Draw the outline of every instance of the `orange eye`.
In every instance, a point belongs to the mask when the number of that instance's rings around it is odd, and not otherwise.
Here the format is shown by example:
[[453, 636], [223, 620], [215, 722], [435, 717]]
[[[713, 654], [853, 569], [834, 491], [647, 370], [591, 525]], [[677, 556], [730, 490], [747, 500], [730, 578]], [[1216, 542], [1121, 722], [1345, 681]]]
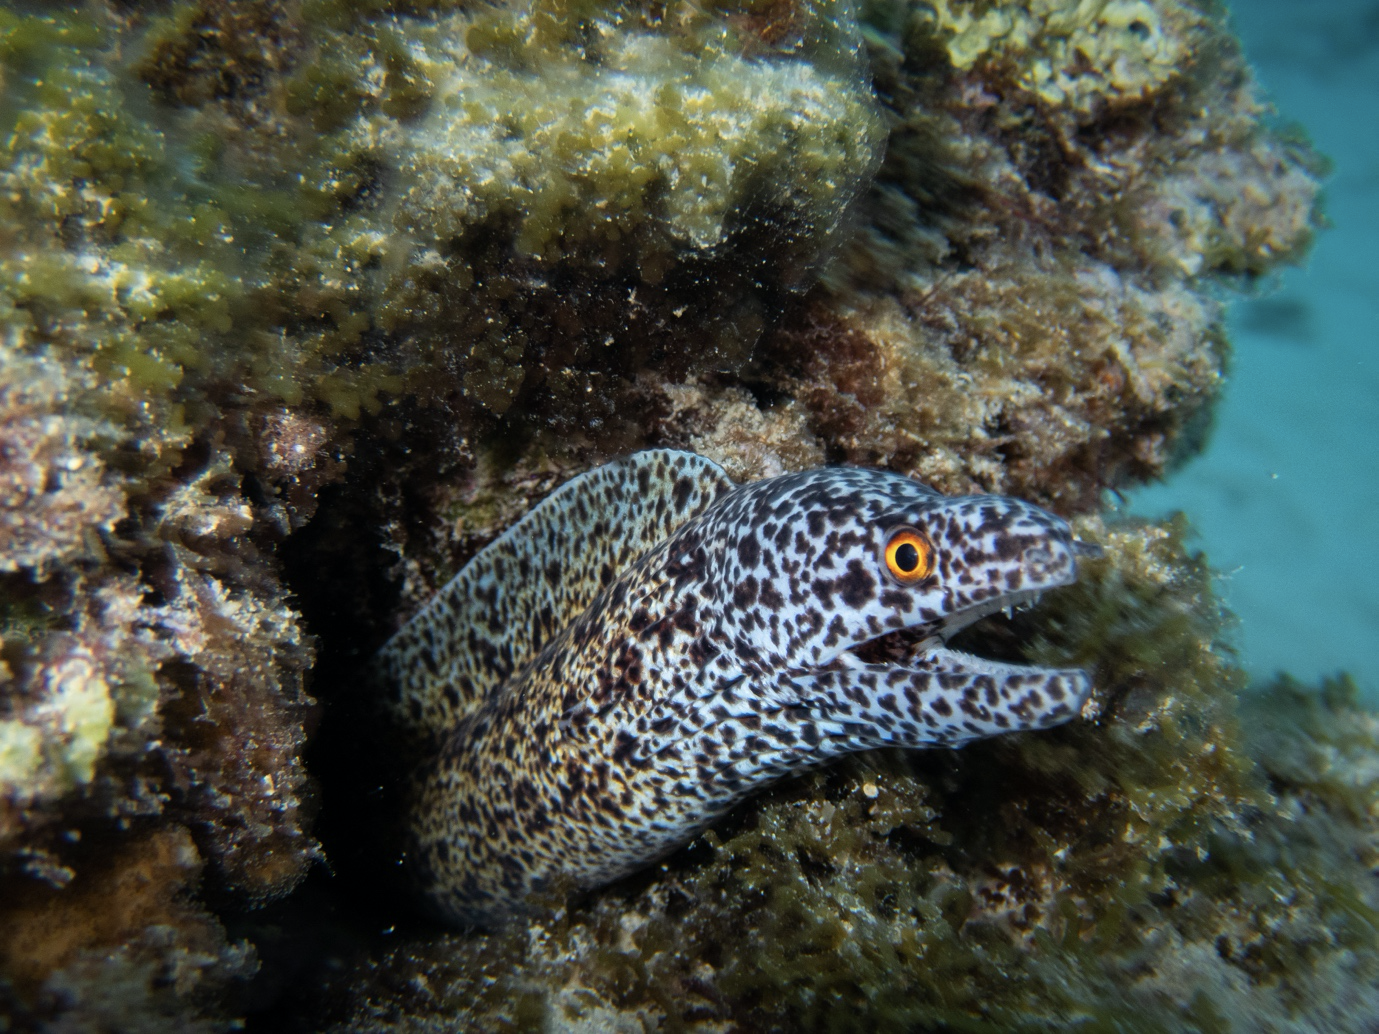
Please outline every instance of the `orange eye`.
[[929, 576], [934, 569], [934, 549], [928, 537], [914, 528], [905, 527], [892, 531], [884, 550], [885, 566], [892, 577], [903, 585], [912, 585]]

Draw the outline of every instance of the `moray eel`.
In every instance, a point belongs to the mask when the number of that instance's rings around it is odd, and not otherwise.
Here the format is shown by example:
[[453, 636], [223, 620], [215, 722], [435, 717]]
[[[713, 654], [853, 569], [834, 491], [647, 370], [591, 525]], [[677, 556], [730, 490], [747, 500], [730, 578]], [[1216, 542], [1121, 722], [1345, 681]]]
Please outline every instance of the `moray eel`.
[[563, 485], [478, 555], [381, 649], [375, 665], [387, 702], [422, 751], [409, 815], [407, 858], [418, 887], [435, 912], [455, 924], [492, 925], [553, 877], [580, 888], [593, 888], [636, 870], [682, 845], [746, 795], [775, 779], [844, 754], [883, 746], [952, 747], [1004, 732], [1048, 727], [1074, 718], [1089, 700], [1092, 685], [1084, 672], [999, 663], [948, 650], [946, 638], [986, 614], [1030, 601], [1043, 591], [1075, 581], [1078, 544], [1065, 521], [1020, 499], [988, 495], [948, 497], [901, 475], [856, 467], [819, 469], [736, 486], [715, 463], [690, 453], [656, 449], [593, 470]]

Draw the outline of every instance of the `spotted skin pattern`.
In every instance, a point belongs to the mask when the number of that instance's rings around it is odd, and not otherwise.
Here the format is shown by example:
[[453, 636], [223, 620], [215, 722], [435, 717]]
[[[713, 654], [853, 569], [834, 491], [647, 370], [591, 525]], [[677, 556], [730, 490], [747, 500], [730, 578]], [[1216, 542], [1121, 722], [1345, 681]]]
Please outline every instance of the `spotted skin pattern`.
[[[440, 917], [459, 924], [492, 924], [557, 874], [583, 888], [604, 884], [672, 851], [762, 784], [837, 756], [881, 746], [953, 747], [1002, 732], [1050, 727], [1078, 715], [1092, 692], [1085, 672], [996, 663], [946, 649], [946, 638], [982, 616], [1075, 580], [1079, 545], [1062, 519], [1017, 499], [993, 496], [947, 497], [898, 474], [855, 468], [816, 469], [733, 488], [719, 469], [700, 457], [662, 450], [644, 453], [590, 473], [548, 499], [495, 545], [503, 564], [477, 556], [479, 596], [443, 593], [385, 647], [379, 663], [404, 722], [438, 722], [431, 759], [419, 767], [409, 825], [408, 861], [422, 892]], [[589, 586], [523, 627], [534, 600], [554, 597], [510, 565], [514, 551], [526, 549], [532, 562], [557, 556]], [[886, 541], [900, 527], [920, 529], [934, 546], [934, 571], [916, 584], [902, 586], [883, 563]], [[595, 538], [586, 515], [606, 504], [632, 514], [626, 547]], [[634, 497], [611, 499], [606, 488], [634, 484]], [[608, 558], [611, 571], [595, 575], [585, 557]], [[612, 519], [599, 526], [610, 540], [624, 529]], [[481, 612], [496, 605], [505, 619], [486, 622]], [[448, 684], [457, 673], [470, 681], [462, 694]]]
[[421, 609], [381, 650], [375, 662], [379, 682], [388, 688], [396, 722], [414, 736], [438, 744], [451, 734], [460, 720], [500, 689], [516, 670], [630, 564], [734, 485], [719, 466], [696, 454], [654, 449], [590, 471], [564, 484], [475, 557]]

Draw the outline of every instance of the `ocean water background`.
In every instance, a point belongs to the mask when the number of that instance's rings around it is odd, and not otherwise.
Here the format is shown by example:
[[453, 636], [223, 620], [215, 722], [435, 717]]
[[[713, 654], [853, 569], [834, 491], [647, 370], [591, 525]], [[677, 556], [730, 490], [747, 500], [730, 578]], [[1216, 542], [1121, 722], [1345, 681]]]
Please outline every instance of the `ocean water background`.
[[1237, 637], [1243, 661], [1257, 681], [1281, 669], [1309, 682], [1343, 669], [1353, 673], [1369, 700], [1379, 705], [1379, 0], [1241, 0], [1231, 5], [1234, 26], [1279, 117], [1302, 124], [1318, 149], [1335, 163], [1326, 186], [1326, 211], [1332, 225], [1320, 234], [1308, 263], [1262, 285], [1258, 295], [1233, 305], [1229, 327], [1235, 351], [1232, 371], [1208, 449], [1165, 483], [1132, 493], [1129, 509], [1148, 516], [1183, 509], [1200, 533], [1199, 544], [1222, 574], [1221, 591], [1242, 622]]

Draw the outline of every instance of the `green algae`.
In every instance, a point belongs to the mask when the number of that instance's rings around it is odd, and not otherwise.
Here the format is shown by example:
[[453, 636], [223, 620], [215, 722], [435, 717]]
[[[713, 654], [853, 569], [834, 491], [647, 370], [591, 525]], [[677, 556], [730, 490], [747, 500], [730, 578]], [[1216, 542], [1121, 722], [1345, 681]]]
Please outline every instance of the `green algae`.
[[241, 374], [239, 350], [222, 345], [245, 304], [245, 285], [235, 270], [243, 258], [224, 210], [179, 174], [179, 156], [152, 119], [145, 90], [103, 65], [106, 52], [115, 41], [110, 28], [83, 14], [19, 16], [7, 12], [14, 37], [27, 33], [50, 45], [25, 52], [22, 64], [30, 65], [35, 94], [5, 126], [3, 217], [9, 239], [0, 277], [9, 305], [9, 338], [30, 348], [45, 342], [75, 368], [89, 370], [103, 382], [86, 407], [126, 427], [175, 444], [181, 437], [184, 410], [216, 379]]
[[[7, 550], [4, 564], [39, 570], [75, 555], [125, 514], [160, 540], [181, 518], [178, 466], [228, 435], [238, 458], [263, 452], [255, 437], [283, 405], [348, 428], [410, 391], [500, 414], [551, 348], [558, 354], [564, 394], [583, 396], [579, 353], [626, 358], [637, 328], [588, 329], [567, 285], [577, 269], [583, 293], [602, 296], [603, 321], [644, 282], [652, 293], [680, 264], [735, 262], [734, 239], [774, 225], [754, 246], [795, 247], [789, 290], [827, 247], [880, 149], [880, 133], [850, 7], [832, 0], [782, 9], [760, 4], [644, 9], [635, 5], [535, 5], [466, 13], [423, 7], [178, 3], [149, 18], [99, 9], [0, 12], [0, 52], [7, 88], [0, 110], [0, 307], [13, 435], [34, 409], [63, 410], [48, 439], [31, 444], [33, 472], [67, 463], [69, 542], [51, 522], [28, 521], [47, 551]], [[716, 332], [726, 351], [742, 352], [766, 318], [755, 301], [729, 313]], [[565, 314], [548, 325], [548, 303], [523, 301], [519, 282], [547, 276]], [[675, 333], [687, 338], [704, 325], [687, 315]], [[15, 486], [14, 507], [31, 505]]]
[[1208, 16], [1194, 4], [1154, 4], [1140, 0], [1032, 0], [1022, 3], [993, 3], [987, 0], [935, 0], [926, 10], [955, 68], [964, 70], [980, 62], [1010, 62], [1016, 82], [1048, 104], [1086, 113], [1097, 103], [1122, 103], [1142, 99], [1182, 73], [1188, 56]]
[[[698, 253], [724, 245], [736, 219], [753, 205], [786, 214], [799, 206], [802, 222], [829, 238], [879, 149], [881, 127], [868, 92], [855, 84], [862, 56], [843, 30], [851, 18], [845, 7], [832, 3], [783, 8], [801, 35], [820, 25], [832, 29], [821, 39], [793, 39], [779, 50], [822, 60], [767, 61], [753, 32], [755, 12], [677, 5], [655, 14], [598, 5], [491, 11], [463, 28], [464, 50], [456, 48], [457, 29], [444, 27], [430, 51], [444, 86], [433, 99], [434, 110], [418, 131], [403, 190], [421, 196], [421, 211], [407, 217], [406, 228], [423, 240], [446, 241], [491, 218], [516, 220], [515, 247], [519, 254], [555, 259], [586, 250], [607, 260], [628, 240], [645, 279], [653, 284], [682, 248]], [[596, 46], [577, 39], [589, 26], [607, 41]], [[451, 203], [440, 208], [432, 201], [440, 178]], [[647, 223], [660, 223], [650, 240], [637, 241]], [[649, 31], [660, 24], [674, 28], [667, 35]]]
[[[4, 60], [20, 87], [8, 112], [4, 215], [18, 246], [0, 271], [14, 332], [49, 340], [55, 323], [68, 322], [66, 344], [113, 384], [99, 404], [128, 420], [139, 404], [153, 405], [144, 422], [152, 435], [190, 411], [193, 433], [234, 386], [255, 400], [321, 405], [351, 421], [451, 366], [431, 344], [409, 350], [407, 340], [456, 319], [433, 295], [524, 274], [521, 260], [578, 269], [623, 296], [638, 283], [658, 284], [681, 262], [717, 256], [746, 232], [791, 250], [783, 287], [796, 287], [836, 234], [844, 210], [875, 164], [882, 130], [865, 83], [851, 9], [833, 2], [782, 8], [780, 30], [752, 5], [654, 10], [614, 5], [515, 7], [476, 15], [307, 4], [290, 16], [276, 4], [225, 5], [182, 3], [144, 24], [84, 13], [6, 15]], [[460, 389], [494, 412], [505, 411], [550, 334], [511, 325], [512, 289], [500, 287], [467, 300], [465, 324], [485, 331], [461, 347]], [[511, 257], [485, 243], [496, 234], [515, 251]], [[746, 314], [719, 337], [747, 331]], [[431, 266], [444, 287], [417, 276]]]

